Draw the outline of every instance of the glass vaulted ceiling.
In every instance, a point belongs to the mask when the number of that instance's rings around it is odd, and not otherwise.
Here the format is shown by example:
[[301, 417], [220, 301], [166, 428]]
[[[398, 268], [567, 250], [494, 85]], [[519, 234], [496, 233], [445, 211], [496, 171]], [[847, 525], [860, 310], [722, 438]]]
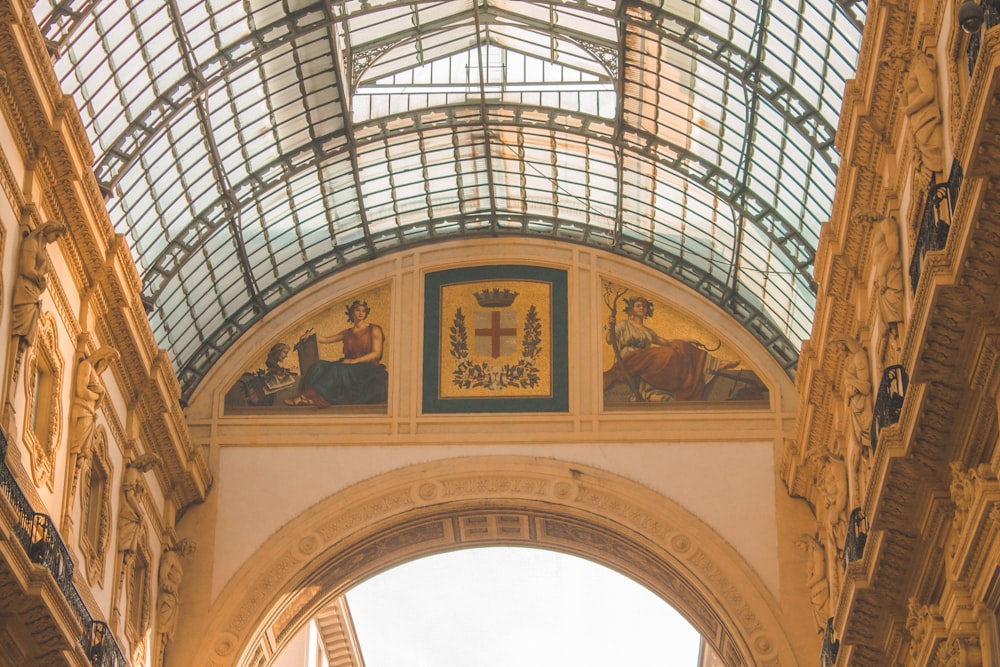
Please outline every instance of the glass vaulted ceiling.
[[791, 374], [800, 341], [809, 333], [815, 300], [810, 278], [820, 225], [831, 209], [837, 163], [833, 140], [845, 80], [853, 75], [865, 12], [864, 0], [585, 0], [562, 2], [519, 0], [38, 0], [33, 12], [55, 55], [56, 74], [77, 102], [96, 153], [95, 170], [118, 230], [126, 234], [138, 262], [155, 335], [173, 359], [186, 396], [239, 334], [300, 289], [344, 267], [410, 244], [465, 236], [532, 235], [594, 245], [654, 266], [715, 301], [758, 338]]

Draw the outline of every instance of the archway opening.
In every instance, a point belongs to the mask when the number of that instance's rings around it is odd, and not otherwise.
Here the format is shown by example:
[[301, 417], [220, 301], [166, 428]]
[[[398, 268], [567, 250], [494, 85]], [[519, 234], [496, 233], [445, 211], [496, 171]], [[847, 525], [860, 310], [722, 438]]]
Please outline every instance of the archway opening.
[[[271, 665], [292, 639], [348, 591], [380, 573], [418, 558], [469, 548], [493, 546], [535, 547], [583, 557], [626, 575], [681, 611], [728, 667], [798, 664], [770, 593], [736, 551], [700, 519], [667, 498], [625, 478], [586, 465], [536, 457], [492, 456], [456, 458], [414, 465], [371, 478], [326, 498], [277, 531], [221, 590], [203, 626], [192, 629], [190, 643], [178, 646], [177, 659], [209, 655], [218, 667]], [[332, 622], [345, 615], [337, 609], [328, 618]]]
[[[514, 663], [524, 667], [547, 667], [554, 664], [571, 664], [581, 667], [602, 667], [608, 664], [627, 664], [637, 667], [693, 667], [722, 664], [697, 631], [677, 610], [649, 589], [618, 572], [590, 560], [552, 550], [517, 546], [462, 548], [413, 560], [381, 572], [357, 585], [331, 604], [338, 612], [325, 608], [289, 645], [275, 664], [308, 667], [357, 664], [372, 667], [505, 667]], [[329, 623], [331, 612], [342, 615], [337, 623]]]

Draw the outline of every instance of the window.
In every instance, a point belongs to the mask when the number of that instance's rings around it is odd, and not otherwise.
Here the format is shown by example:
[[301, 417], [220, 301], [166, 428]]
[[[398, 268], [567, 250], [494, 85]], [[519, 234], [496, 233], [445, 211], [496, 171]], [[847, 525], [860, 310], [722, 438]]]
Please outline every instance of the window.
[[125, 633], [132, 647], [131, 656], [133, 665], [145, 663], [146, 637], [150, 626], [151, 606], [150, 576], [151, 570], [151, 559], [146, 536], [142, 534], [135, 551], [131, 557], [131, 562], [127, 564], [126, 580], [127, 604]]
[[61, 401], [61, 378], [64, 365], [58, 349], [54, 316], [49, 313], [43, 313], [39, 322], [39, 332], [34, 347], [28, 351], [24, 376], [25, 404], [24, 442], [30, 454], [33, 479], [37, 486], [45, 485], [53, 491], [55, 454], [59, 442], [60, 426], [63, 419]]
[[84, 477], [81, 481], [80, 547], [86, 561], [88, 581], [91, 585], [103, 586], [106, 560], [111, 530], [111, 466], [107, 452], [107, 437], [103, 427], [98, 427], [95, 438], [90, 464]]

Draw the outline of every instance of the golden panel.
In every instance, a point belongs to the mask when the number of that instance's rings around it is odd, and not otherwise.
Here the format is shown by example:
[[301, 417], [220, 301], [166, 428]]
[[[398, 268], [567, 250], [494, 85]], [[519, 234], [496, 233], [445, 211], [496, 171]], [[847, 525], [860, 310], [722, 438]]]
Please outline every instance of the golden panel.
[[442, 398], [491, 397], [550, 397], [552, 392], [551, 373], [551, 312], [552, 292], [550, 283], [526, 280], [485, 280], [445, 285], [441, 289], [441, 317], [438, 397]]
[[244, 371], [226, 394], [225, 407], [227, 412], [236, 413], [264, 410], [273, 411], [306, 412], [335, 407], [341, 411], [376, 410], [384, 413], [388, 400], [388, 371], [384, 363], [388, 349], [391, 296], [391, 286], [387, 283], [331, 302], [328, 308], [290, 327], [244, 367]]
[[666, 299], [606, 280], [602, 280], [603, 307], [602, 336], [603, 341], [602, 380], [605, 406], [653, 406], [681, 402], [711, 403], [745, 401], [766, 407], [769, 390], [753, 370], [746, 367], [740, 354], [715, 333], [688, 315], [670, 306]]

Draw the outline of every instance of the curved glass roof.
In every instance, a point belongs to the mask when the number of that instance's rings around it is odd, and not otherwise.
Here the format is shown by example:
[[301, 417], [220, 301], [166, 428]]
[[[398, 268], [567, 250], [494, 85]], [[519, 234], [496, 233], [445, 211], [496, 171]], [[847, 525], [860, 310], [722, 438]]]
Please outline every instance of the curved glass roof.
[[820, 226], [831, 210], [838, 159], [833, 144], [844, 81], [853, 75], [865, 14], [864, 0], [582, 0], [563, 2], [515, 0], [38, 0], [33, 12], [55, 55], [56, 74], [77, 102], [96, 154], [95, 170], [117, 229], [126, 235], [137, 259], [154, 333], [172, 357], [186, 397], [239, 334], [300, 289], [339, 269], [410, 244], [464, 236], [532, 235], [594, 245], [654, 266], [715, 301], [758, 338], [792, 374], [799, 344], [809, 334], [815, 299], [810, 277]]

